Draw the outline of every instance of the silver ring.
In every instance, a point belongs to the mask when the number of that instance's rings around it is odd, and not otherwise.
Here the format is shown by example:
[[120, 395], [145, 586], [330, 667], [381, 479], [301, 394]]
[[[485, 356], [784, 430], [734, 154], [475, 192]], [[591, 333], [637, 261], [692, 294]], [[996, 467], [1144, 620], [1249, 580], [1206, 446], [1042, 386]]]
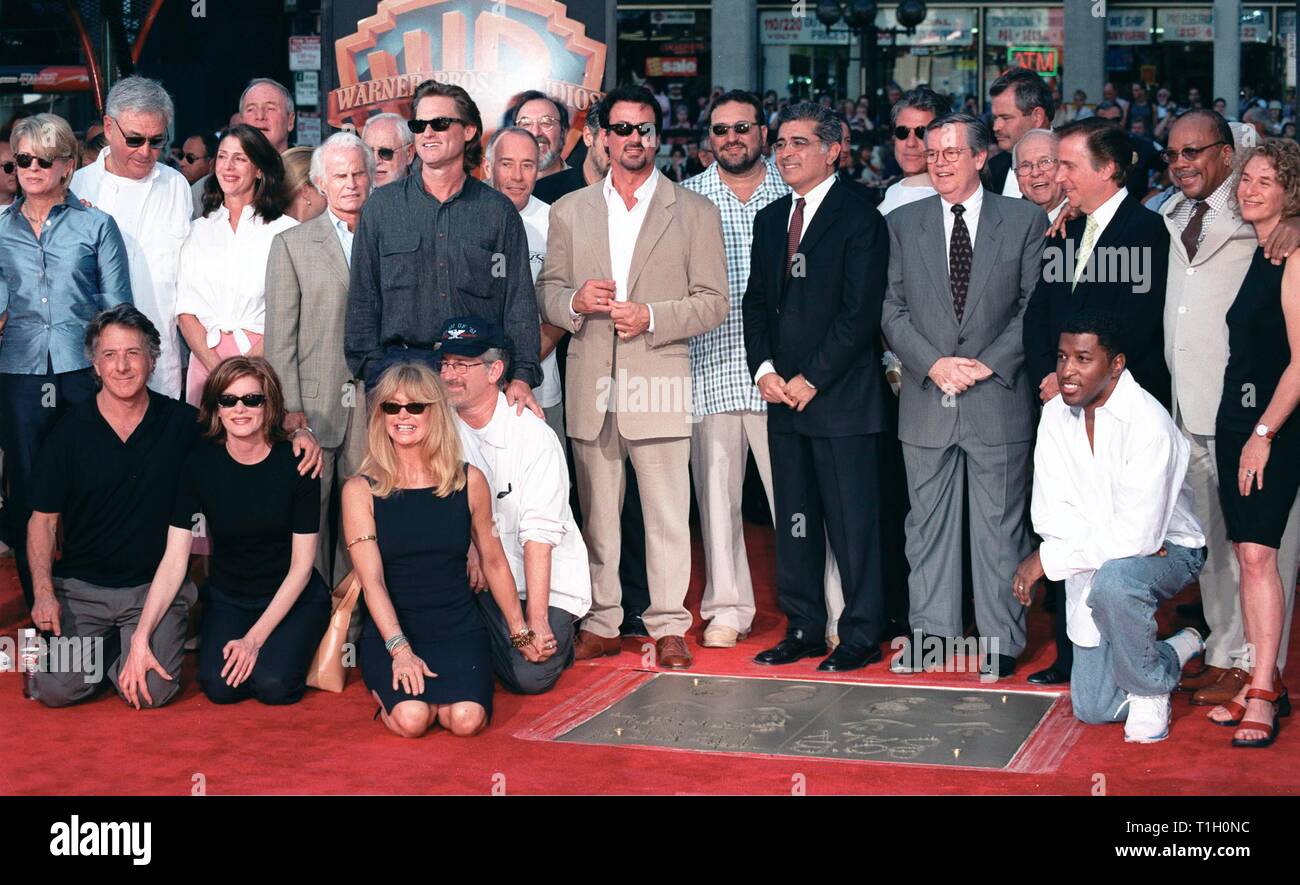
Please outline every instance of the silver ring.
[[1247, 469], [1245, 472], [1247, 476], [1251, 476], [1255, 475], [1256, 471], [1252, 469]]

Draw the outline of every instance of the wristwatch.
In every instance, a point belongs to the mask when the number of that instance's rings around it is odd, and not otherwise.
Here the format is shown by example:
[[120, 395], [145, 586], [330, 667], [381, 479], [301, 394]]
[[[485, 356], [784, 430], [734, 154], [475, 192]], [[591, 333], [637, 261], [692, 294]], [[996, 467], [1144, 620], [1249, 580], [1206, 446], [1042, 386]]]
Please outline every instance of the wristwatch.
[[1258, 423], [1254, 429], [1254, 434], [1271, 442], [1275, 438], [1276, 432], [1263, 423]]

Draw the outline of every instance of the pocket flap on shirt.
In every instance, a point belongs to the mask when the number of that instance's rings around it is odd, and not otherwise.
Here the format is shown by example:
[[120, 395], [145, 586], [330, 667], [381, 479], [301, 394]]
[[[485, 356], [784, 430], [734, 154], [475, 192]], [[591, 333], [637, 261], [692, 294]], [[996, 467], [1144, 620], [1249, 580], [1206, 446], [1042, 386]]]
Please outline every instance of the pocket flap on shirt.
[[406, 235], [404, 236], [395, 236], [381, 237], [379, 245], [380, 256], [385, 256], [413, 252], [419, 247], [420, 239], [418, 235]]

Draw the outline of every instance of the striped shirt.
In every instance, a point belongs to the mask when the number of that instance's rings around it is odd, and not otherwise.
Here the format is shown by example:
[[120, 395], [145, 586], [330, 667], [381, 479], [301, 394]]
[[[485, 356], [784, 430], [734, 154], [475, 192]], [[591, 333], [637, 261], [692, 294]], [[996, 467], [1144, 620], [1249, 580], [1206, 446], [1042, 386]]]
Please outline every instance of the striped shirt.
[[697, 417], [734, 411], [765, 412], [766, 406], [748, 371], [743, 331], [742, 304], [749, 277], [754, 220], [758, 211], [790, 192], [774, 165], [767, 164], [768, 174], [746, 203], [742, 203], [722, 180], [715, 161], [702, 173], [685, 181], [681, 185], [708, 198], [720, 209], [722, 220], [730, 294], [729, 314], [719, 328], [692, 337], [689, 342], [694, 410]]

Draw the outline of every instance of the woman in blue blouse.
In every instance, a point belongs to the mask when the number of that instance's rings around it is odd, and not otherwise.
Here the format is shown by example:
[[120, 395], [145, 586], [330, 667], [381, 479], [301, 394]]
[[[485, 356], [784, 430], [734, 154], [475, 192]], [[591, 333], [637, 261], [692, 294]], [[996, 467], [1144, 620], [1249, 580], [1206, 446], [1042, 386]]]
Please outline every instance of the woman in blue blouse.
[[37, 450], [58, 418], [70, 407], [95, 395], [96, 388], [83, 338], [90, 319], [101, 310], [132, 299], [126, 250], [116, 222], [104, 212], [83, 205], [68, 186], [76, 167], [78, 144], [67, 122], [54, 114], [39, 114], [16, 122], [10, 139], [22, 194], [0, 219], [0, 439], [8, 482], [3, 510], [6, 539], [15, 552], [22, 589], [29, 608], [34, 600], [26, 552], [26, 525], [30, 515], [27, 486]]

